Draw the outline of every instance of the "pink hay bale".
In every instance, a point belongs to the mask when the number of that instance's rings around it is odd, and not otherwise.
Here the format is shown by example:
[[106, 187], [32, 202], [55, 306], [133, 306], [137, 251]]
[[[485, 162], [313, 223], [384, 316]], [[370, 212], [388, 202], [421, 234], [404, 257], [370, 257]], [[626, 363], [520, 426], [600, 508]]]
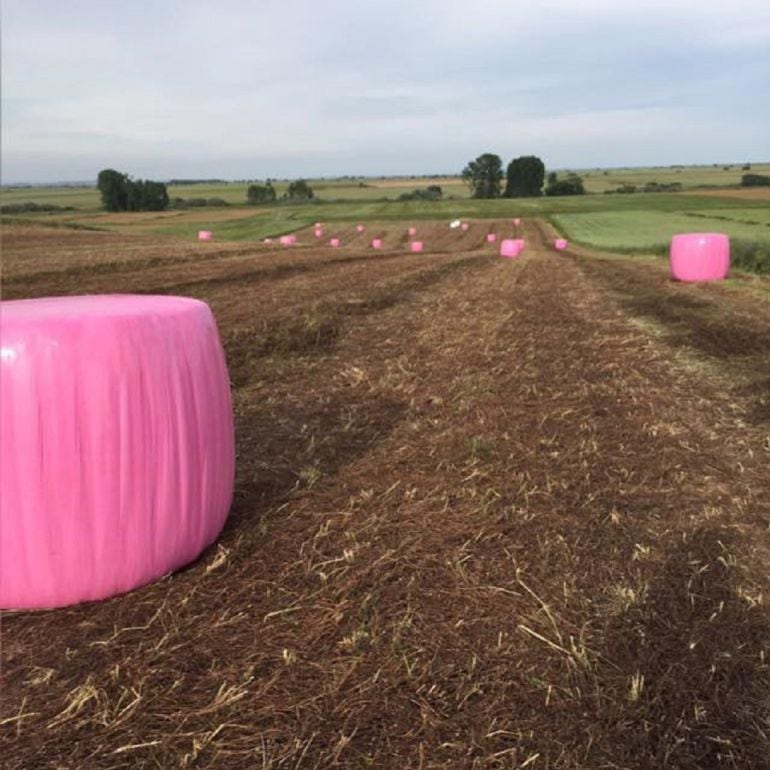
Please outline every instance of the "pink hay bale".
[[409, 236], [411, 237], [417, 234], [417, 228], [413, 226], [410, 226], [407, 231], [408, 235]]
[[213, 236], [212, 232], [207, 230], [202, 230], [198, 232], [198, 240], [203, 241], [211, 241]]
[[329, 244], [330, 246], [335, 248], [340, 246], [340, 239], [335, 237], [330, 239]]
[[672, 278], [680, 281], [691, 282], [722, 280], [727, 276], [730, 264], [730, 249], [729, 238], [726, 234], [710, 233], [675, 234], [671, 240], [670, 253], [670, 269]]
[[410, 244], [410, 248], [411, 252], [423, 252], [423, 241], [412, 241]]
[[469, 224], [464, 222], [462, 223], [461, 224], [461, 228], [463, 231], [467, 231], [469, 228]]
[[503, 239], [500, 244], [500, 256], [508, 258], [517, 258], [521, 249], [516, 240], [512, 239]]
[[318, 227], [314, 229], [314, 236], [317, 238], [322, 238], [324, 233], [322, 228]]
[[525, 240], [521, 238], [516, 238], [518, 239], [513, 239], [514, 243], [518, 249], [519, 253], [524, 250], [526, 245]]
[[273, 239], [268, 237], [268, 238], [263, 239], [263, 243], [267, 244], [271, 244], [273, 241]]
[[496, 234], [492, 233], [488, 233], [486, 236], [486, 242], [491, 243], [492, 243], [496, 242], [497, 238]]
[[514, 218], [513, 221], [514, 226], [518, 227], [521, 223], [521, 219], [517, 217], [518, 218]]
[[0, 522], [0, 609], [51, 608], [110, 597], [144, 585], [195, 560], [220, 534], [232, 501], [234, 474], [234, 429], [228, 372], [216, 324], [208, 305], [198, 300], [169, 296], [104, 295], [19, 300], [0, 303], [2, 354], [0, 358]]
[[554, 246], [556, 250], [563, 250], [567, 249], [569, 244], [567, 240], [562, 238], [557, 238], [554, 242]]
[[296, 236], [292, 234], [293, 235], [284, 235], [279, 238], [280, 244], [287, 246], [296, 244]]
[[364, 232], [365, 228], [363, 224], [358, 224], [356, 227], [356, 231], [360, 233], [363, 232]]
[[382, 240], [378, 238], [376, 238], [371, 241], [371, 247], [374, 249], [380, 249], [382, 246]]

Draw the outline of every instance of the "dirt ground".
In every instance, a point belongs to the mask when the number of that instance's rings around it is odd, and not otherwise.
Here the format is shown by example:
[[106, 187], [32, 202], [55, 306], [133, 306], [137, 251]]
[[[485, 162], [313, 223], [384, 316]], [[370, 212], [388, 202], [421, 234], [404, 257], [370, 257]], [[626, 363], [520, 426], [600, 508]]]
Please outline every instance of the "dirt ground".
[[[435, 223], [419, 224], [426, 254], [406, 252], [405, 225], [383, 225], [358, 236], [350, 226], [342, 249], [321, 247], [305, 232], [296, 250], [240, 243], [225, 247], [109, 236], [116, 248], [97, 260], [102, 233], [85, 233], [58, 262], [21, 234], [12, 244], [4, 297], [130, 291], [188, 294], [209, 300], [218, 318], [233, 381], [238, 447], [237, 489], [230, 519], [218, 543], [187, 569], [123, 597], [50, 612], [8, 613], [2, 619], [3, 688], [0, 739], [5, 768], [417, 768], [502, 769], [770, 768], [770, 615], [764, 599], [770, 584], [770, 304], [761, 279], [704, 285], [673, 284], [662, 262], [596, 255], [580, 249], [556, 253], [543, 223], [475, 222], [466, 234]], [[529, 245], [519, 260], [501, 260], [483, 238], [490, 229], [505, 238], [523, 234]], [[382, 253], [367, 248], [375, 234], [386, 239]]]

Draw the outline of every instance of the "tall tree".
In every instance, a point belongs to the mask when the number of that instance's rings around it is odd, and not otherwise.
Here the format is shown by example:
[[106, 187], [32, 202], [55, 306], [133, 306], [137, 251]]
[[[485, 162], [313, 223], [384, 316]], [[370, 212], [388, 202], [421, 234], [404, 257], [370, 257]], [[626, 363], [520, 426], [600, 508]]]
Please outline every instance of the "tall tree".
[[503, 175], [501, 158], [497, 155], [490, 153], [484, 153], [466, 165], [462, 172], [462, 177], [470, 189], [472, 197], [483, 199], [500, 197], [501, 182]]
[[538, 156], [521, 156], [511, 161], [507, 168], [507, 178], [504, 196], [509, 198], [516, 197], [540, 197], [545, 175], [545, 167], [543, 162]]
[[128, 201], [128, 189], [129, 179], [126, 175], [113, 169], [104, 169], [99, 172], [97, 179], [97, 187], [101, 194], [102, 205], [108, 211], [123, 211], [127, 209]]

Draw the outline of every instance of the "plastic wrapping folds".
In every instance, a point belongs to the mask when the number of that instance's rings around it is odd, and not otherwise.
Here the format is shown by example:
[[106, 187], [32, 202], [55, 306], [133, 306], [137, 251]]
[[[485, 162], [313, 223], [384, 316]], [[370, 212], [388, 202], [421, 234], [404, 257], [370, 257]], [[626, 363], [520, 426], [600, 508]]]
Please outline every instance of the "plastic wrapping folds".
[[521, 248], [516, 239], [503, 239], [500, 243], [500, 256], [507, 258], [515, 258], [519, 256]]
[[727, 276], [730, 264], [730, 247], [728, 235], [709, 232], [673, 235], [670, 248], [670, 266], [671, 276], [676, 280], [689, 282], [721, 280]]
[[231, 504], [234, 479], [234, 432], [228, 373], [216, 323], [207, 304], [193, 299], [165, 296], [109, 295], [22, 300], [0, 303], [2, 346], [0, 381], [0, 607], [6, 609], [47, 608], [106, 598], [146, 584], [194, 560], [220, 534]]
[[207, 230], [202, 230], [198, 232], [198, 240], [203, 241], [208, 241], [212, 240], [212, 232]]
[[423, 252], [423, 241], [412, 241], [410, 244], [410, 250], [413, 252]]
[[554, 242], [555, 250], [564, 250], [568, 248], [568, 240], [561, 238], [557, 238]]

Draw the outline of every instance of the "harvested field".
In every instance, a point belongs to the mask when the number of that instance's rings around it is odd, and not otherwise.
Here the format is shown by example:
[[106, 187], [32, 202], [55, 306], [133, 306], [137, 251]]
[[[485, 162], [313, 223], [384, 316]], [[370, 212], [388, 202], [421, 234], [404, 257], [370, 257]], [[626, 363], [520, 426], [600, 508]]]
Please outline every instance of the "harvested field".
[[[501, 769], [770, 768], [770, 617], [764, 598], [770, 583], [770, 303], [737, 285], [685, 286], [668, 282], [663, 263], [597, 256], [582, 248], [555, 253], [545, 224], [525, 222], [526, 251], [519, 260], [501, 260], [483, 236], [515, 237], [511, 222], [477, 222], [464, 234], [437, 223], [417, 223], [426, 253], [407, 253], [406, 223], [328, 226], [326, 236], [342, 235], [343, 249], [320, 247], [305, 230], [295, 250], [257, 244], [204, 245], [107, 235], [100, 268], [98, 235], [43, 257], [22, 233], [8, 245], [5, 297], [125, 291], [182, 293], [205, 298], [215, 310], [231, 368], [239, 443], [236, 494], [230, 521], [216, 546], [184, 571], [121, 598], [58, 611], [8, 614], [3, 618], [2, 757], [8, 768], [416, 768]], [[371, 237], [384, 237], [384, 251], [368, 249]]]

